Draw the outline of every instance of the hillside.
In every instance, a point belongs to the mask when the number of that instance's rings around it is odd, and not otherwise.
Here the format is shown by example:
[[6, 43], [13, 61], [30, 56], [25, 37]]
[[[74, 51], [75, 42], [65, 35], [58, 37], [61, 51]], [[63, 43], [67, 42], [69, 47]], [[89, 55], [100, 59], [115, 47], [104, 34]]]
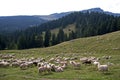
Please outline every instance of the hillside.
[[[61, 79], [68, 80], [80, 80], [78, 79], [85, 80], [114, 80], [116, 77], [116, 80], [119, 80], [120, 76], [119, 77], [120, 71], [120, 67], [119, 69], [120, 63], [120, 44], [119, 46], [120, 40], [120, 31], [118, 31], [116, 32], [110, 33], [103, 35], [91, 37], [83, 38], [81, 38], [65, 42], [62, 43], [55, 46], [50, 47], [46, 48], [39, 48], [23, 50], [4, 50], [0, 51], [0, 55], [4, 54], [8, 55], [9, 54], [14, 54], [16, 58], [27, 58], [27, 59], [32, 57], [39, 58], [43, 57], [44, 58], [48, 60], [49, 59], [58, 55], [62, 57], [76, 57], [78, 58], [77, 61], [79, 61], [79, 58], [84, 57], [86, 56], [87, 57], [93, 56], [98, 57], [100, 58], [100, 62], [103, 64], [110, 62], [114, 64], [115, 65], [110, 66], [109, 71], [105, 73], [104, 73], [97, 71], [95, 67], [91, 65], [84, 65], [82, 64], [81, 68], [77, 70], [72, 68], [69, 65], [68, 68], [63, 72], [57, 73], [53, 72], [49, 74], [43, 75], [39, 75], [36, 67], [30, 68], [26, 70], [21, 70], [18, 68], [0, 68], [0, 79], [3, 80], [17, 80], [27, 80], [25, 79], [34, 80], [38, 79], [45, 80], [52, 80], [50, 79], [59, 80], [57, 79], [63, 80]], [[107, 60], [104, 59], [103, 56], [112, 56], [112, 58]], [[66, 75], [68, 76], [65, 76]]]
[[[64, 28], [63, 29], [64, 33], [68, 34], [68, 36], [71, 31], [75, 31], [75, 24], [71, 24], [69, 25]], [[51, 32], [51, 34], [56, 34], [57, 35], [59, 31], [59, 28], [55, 28], [57, 29], [52, 29]]]
[[0, 33], [5, 32], [11, 32], [17, 30], [24, 30], [29, 27], [31, 27], [42, 24], [43, 23], [47, 21], [39, 18], [40, 17], [28, 16], [6, 16], [4, 17], [0, 17]]
[[73, 12], [64, 12], [60, 13], [55, 13], [48, 15], [37, 16], [44, 20], [48, 20], [49, 21], [58, 19], [63, 17]]
[[41, 15], [27, 16], [28, 15], [24, 16], [0, 16], [0, 33], [5, 32], [10, 32], [18, 30], [24, 30], [30, 27], [33, 27], [41, 24], [49, 21], [58, 19], [62, 17], [71, 13], [72, 12], [65, 12], [63, 13], [56, 13], [48, 15]]
[[[0, 49], [25, 49], [32, 48], [47, 47], [55, 45], [65, 41], [69, 41], [70, 40], [84, 37], [88, 37], [93, 36], [100, 35], [116, 31], [120, 30], [120, 17], [116, 17], [112, 15], [104, 14], [106, 13], [90, 12], [74, 12], [56, 20], [50, 21], [34, 27], [27, 28], [26, 30], [22, 31], [18, 31], [11, 34], [0, 35], [0, 43], [2, 43]], [[43, 34], [44, 33], [46, 34]]]
[[64, 42], [57, 45], [45, 48], [40, 48], [36, 49], [38, 48], [25, 50], [4, 50], [0, 52], [7, 52], [5, 51], [12, 52], [14, 51], [19, 53], [19, 51], [24, 53], [24, 51], [31, 51], [30, 53], [35, 53], [31, 50], [36, 51], [38, 51], [40, 53], [56, 53], [54, 54], [59, 53], [63, 53], [61, 52], [65, 53], [63, 52], [67, 53], [66, 52], [68, 53], [70, 52], [74, 53], [78, 53], [93, 51], [93, 52], [96, 51], [96, 53], [102, 53], [101, 50], [102, 52], [103, 50], [103, 55], [105, 51], [106, 52], [108, 53], [109, 50], [110, 53], [108, 54], [112, 53], [111, 50], [114, 51], [114, 49], [114, 48], [118, 48], [118, 50], [115, 50], [117, 53], [115, 54], [119, 54], [117, 51], [119, 51], [120, 45], [117, 43], [120, 43], [120, 31], [116, 31], [116, 32], [109, 33], [104, 35], [97, 36], [84, 38], [80, 38], [69, 41]]
[[105, 11], [100, 8], [93, 8], [89, 9], [80, 11], [75, 11], [65, 12], [59, 13], [55, 13], [48, 15], [40, 15], [26, 16], [28, 15], [24, 16], [0, 16], [0, 33], [9, 32], [11, 32], [17, 30], [24, 30], [30, 27], [36, 26], [48, 21], [56, 20], [60, 18], [64, 17], [72, 13], [76, 12], [80, 12], [84, 13], [89, 12], [89, 13], [94, 12], [102, 13], [114, 16], [118, 16], [119, 18], [120, 14], [118, 13], [114, 13], [107, 11]]

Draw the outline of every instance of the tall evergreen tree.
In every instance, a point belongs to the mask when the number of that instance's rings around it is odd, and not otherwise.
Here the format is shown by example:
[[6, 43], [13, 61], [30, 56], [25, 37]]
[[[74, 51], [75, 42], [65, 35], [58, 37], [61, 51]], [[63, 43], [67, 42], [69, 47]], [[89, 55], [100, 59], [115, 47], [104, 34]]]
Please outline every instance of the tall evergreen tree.
[[44, 43], [45, 48], [46, 47], [50, 46], [51, 34], [50, 30], [48, 30], [45, 32], [45, 36], [44, 40], [45, 38]]
[[41, 33], [40, 35], [37, 35], [35, 39], [35, 40], [36, 45], [34, 46], [39, 47], [43, 47], [44, 45], [43, 37]]
[[26, 49], [27, 47], [27, 39], [26, 41], [25, 36], [21, 35], [23, 36], [20, 36], [17, 43], [18, 49]]
[[52, 34], [52, 45], [58, 44], [57, 43], [56, 35], [54, 34]]
[[1, 36], [0, 37], [0, 50], [6, 49], [4, 48], [6, 47], [4, 38]]
[[65, 40], [64, 37], [64, 32], [62, 28], [60, 28], [57, 36], [57, 42], [59, 43], [64, 41]]

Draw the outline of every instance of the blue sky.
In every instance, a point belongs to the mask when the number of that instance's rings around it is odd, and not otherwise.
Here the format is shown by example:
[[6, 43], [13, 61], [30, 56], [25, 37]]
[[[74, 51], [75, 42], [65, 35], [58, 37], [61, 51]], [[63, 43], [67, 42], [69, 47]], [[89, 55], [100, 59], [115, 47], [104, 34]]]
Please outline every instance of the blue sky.
[[116, 13], [120, 13], [120, 0], [0, 0], [0, 16], [4, 16], [19, 15], [49, 15], [47, 14], [57, 13], [71, 11], [78, 11], [91, 8], [99, 7], [106, 11], [108, 11]]

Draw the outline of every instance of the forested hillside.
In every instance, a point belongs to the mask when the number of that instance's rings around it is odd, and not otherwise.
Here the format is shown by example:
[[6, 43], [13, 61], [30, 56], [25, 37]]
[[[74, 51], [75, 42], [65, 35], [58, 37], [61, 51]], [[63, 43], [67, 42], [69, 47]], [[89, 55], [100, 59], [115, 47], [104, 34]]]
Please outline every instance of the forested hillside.
[[0, 17], [0, 33], [5, 32], [11, 32], [17, 30], [24, 30], [29, 27], [31, 27], [42, 24], [43, 23], [47, 21], [45, 20], [44, 20], [38, 17], [32, 16], [7, 16], [9, 17], [5, 16], [7, 17]]
[[[20, 32], [14, 33], [8, 36], [8, 34], [6, 40], [3, 40], [5, 44], [5, 47], [0, 49], [22, 49], [38, 47], [46, 47], [54, 45], [60, 43], [64, 41], [66, 41], [78, 38], [91, 36], [100, 35], [111, 32], [120, 30], [120, 17], [116, 17], [112, 15], [108, 15], [104, 13], [92, 12], [75, 12], [56, 20], [54, 20], [40, 25], [35, 27], [28, 28], [27, 30]], [[74, 31], [70, 29], [69, 32], [69, 34], [67, 34], [62, 30], [71, 24], [75, 24], [75, 29]], [[60, 29], [59, 30], [58, 34], [51, 34], [51, 30], [58, 28], [56, 29]], [[9, 41], [6, 41], [7, 39]]]
[[41, 24], [49, 21], [58, 19], [62, 17], [71, 13], [72, 12], [66, 12], [62, 13], [58, 13], [47, 15], [40, 15], [26, 16], [0, 16], [0, 33], [3, 34], [1, 33], [6, 33], [10, 32], [10, 33], [17, 30], [24, 30], [30, 27], [33, 27]]

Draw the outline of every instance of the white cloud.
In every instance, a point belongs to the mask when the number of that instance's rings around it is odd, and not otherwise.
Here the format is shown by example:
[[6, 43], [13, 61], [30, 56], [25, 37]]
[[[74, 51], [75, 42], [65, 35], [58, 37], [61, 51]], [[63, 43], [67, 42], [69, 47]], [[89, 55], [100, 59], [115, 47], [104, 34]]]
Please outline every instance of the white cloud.
[[73, 11], [77, 11], [81, 10], [86, 9], [97, 7], [100, 7], [106, 11], [112, 11], [110, 12], [120, 13], [120, 0], [0, 0], [0, 16], [9, 15], [36, 15], [49, 14], [59, 12]]

